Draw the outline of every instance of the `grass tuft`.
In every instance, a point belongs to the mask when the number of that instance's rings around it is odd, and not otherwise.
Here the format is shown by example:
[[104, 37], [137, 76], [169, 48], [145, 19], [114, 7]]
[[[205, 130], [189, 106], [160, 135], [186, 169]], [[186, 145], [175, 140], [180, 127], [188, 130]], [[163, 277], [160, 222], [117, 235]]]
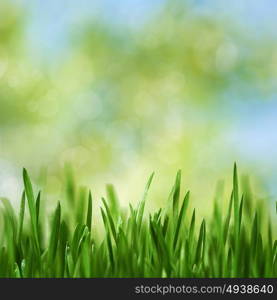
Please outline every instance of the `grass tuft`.
[[[79, 190], [69, 168], [65, 184], [65, 195], [57, 205], [52, 216], [47, 218], [41, 192], [35, 197], [31, 181], [27, 171], [23, 170], [24, 190], [22, 194], [18, 217], [8, 199], [1, 198], [0, 221], [2, 225], [0, 229], [0, 277], [14, 277], [18, 278], [29, 277], [277, 277], [276, 219], [272, 219], [267, 203], [256, 201], [248, 189], [244, 194], [239, 184], [237, 168], [235, 163], [233, 174], [233, 186], [231, 195], [226, 209], [222, 207], [223, 198], [214, 202], [214, 208], [211, 215], [201, 220], [197, 217], [196, 210], [191, 208], [191, 198], [189, 190], [182, 197], [181, 188], [181, 170], [177, 174], [166, 207], [147, 216], [145, 212], [146, 199], [153, 179], [154, 173], [148, 179], [142, 199], [136, 208], [130, 205], [128, 214], [120, 207], [120, 202], [112, 185], [107, 185], [107, 198], [102, 198], [101, 214], [103, 222], [103, 235], [96, 234], [96, 230], [100, 225], [92, 216], [93, 201], [91, 192], [83, 188]], [[217, 198], [222, 196], [222, 192]]]

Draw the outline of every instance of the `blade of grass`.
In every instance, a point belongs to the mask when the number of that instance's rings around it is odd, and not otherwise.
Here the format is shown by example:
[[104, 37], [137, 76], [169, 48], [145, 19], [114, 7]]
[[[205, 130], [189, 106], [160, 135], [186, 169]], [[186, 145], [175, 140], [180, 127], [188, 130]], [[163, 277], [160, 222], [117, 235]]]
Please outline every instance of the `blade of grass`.
[[87, 214], [86, 224], [89, 230], [90, 231], [91, 231], [92, 217], [92, 198], [91, 191], [89, 191], [88, 201]]
[[173, 215], [175, 220], [176, 220], [178, 213], [178, 209], [180, 194], [181, 176], [181, 170], [178, 170], [175, 181], [173, 193]]
[[33, 190], [31, 182], [28, 174], [26, 169], [24, 167], [23, 172], [23, 178], [26, 196], [28, 201], [29, 210], [30, 214], [32, 227], [33, 233], [33, 238], [36, 248], [37, 253], [39, 254], [40, 249], [39, 242], [38, 233], [37, 214], [36, 207]]
[[40, 206], [41, 193], [40, 190], [36, 199], [36, 210], [37, 224], [39, 223]]
[[60, 226], [61, 213], [61, 209], [60, 202], [58, 202], [54, 215], [54, 216], [52, 224], [52, 231], [50, 237], [49, 247], [48, 256], [48, 266], [52, 266], [50, 265], [53, 264], [56, 255], [59, 238]]
[[18, 245], [20, 245], [21, 244], [22, 234], [24, 218], [25, 210], [25, 191], [23, 191], [21, 199], [20, 209], [19, 218], [19, 227], [18, 231], [17, 240]]
[[146, 185], [142, 200], [141, 201], [139, 204], [138, 209], [137, 222], [138, 226], [138, 230], [140, 231], [143, 217], [145, 205], [146, 198], [154, 176], [154, 171], [149, 178]]
[[189, 198], [189, 191], [188, 191], [185, 196], [183, 202], [178, 218], [177, 224], [175, 232], [173, 245], [174, 249], [176, 247], [179, 236], [179, 235], [181, 224], [183, 224], [185, 217], [185, 213], [188, 206]]

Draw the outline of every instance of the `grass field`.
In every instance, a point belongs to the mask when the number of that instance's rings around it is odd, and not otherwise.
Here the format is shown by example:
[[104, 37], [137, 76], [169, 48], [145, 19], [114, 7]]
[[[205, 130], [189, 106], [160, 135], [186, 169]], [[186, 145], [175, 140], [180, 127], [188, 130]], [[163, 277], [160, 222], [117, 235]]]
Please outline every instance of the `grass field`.
[[[145, 213], [147, 194], [153, 178], [153, 173], [149, 178], [141, 201], [136, 208], [129, 204], [128, 214], [121, 208], [112, 185], [107, 187], [107, 199], [102, 198], [101, 213], [103, 225], [92, 217], [92, 212], [95, 207], [92, 195], [84, 190], [78, 193], [73, 179], [69, 175], [65, 184], [66, 194], [63, 200], [57, 203], [55, 211], [49, 217], [46, 212], [47, 203], [43, 203], [41, 193], [35, 195], [27, 170], [23, 170], [24, 189], [18, 214], [7, 199], [1, 198], [0, 277], [277, 277], [277, 260], [276, 219], [272, 220], [266, 203], [253, 199], [249, 196], [240, 192], [236, 164], [233, 174], [233, 187], [228, 206], [226, 210], [222, 208], [221, 201], [215, 201], [212, 215], [204, 219], [197, 218], [197, 211], [189, 209], [190, 195], [189, 191], [182, 197], [181, 192], [181, 172], [179, 171], [165, 207], [149, 215]], [[100, 235], [95, 233], [95, 228], [104, 225]]]

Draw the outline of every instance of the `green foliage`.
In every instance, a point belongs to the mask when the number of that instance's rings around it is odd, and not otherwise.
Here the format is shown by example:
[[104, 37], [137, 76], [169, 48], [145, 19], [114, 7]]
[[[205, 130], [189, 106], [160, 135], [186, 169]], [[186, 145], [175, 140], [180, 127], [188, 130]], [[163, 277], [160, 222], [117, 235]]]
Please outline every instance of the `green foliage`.
[[[145, 207], [147, 196], [154, 174], [148, 180], [142, 200], [136, 208], [131, 205], [127, 215], [121, 207], [114, 189], [110, 184], [107, 188], [107, 200], [102, 198], [101, 212], [104, 228], [100, 237], [95, 232], [99, 226], [92, 215], [92, 192], [87, 193], [85, 202], [83, 193], [69, 196], [75, 189], [76, 183], [69, 179], [71, 188], [67, 187], [65, 197], [58, 203], [53, 215], [46, 224], [39, 219], [44, 208], [40, 204], [42, 200], [40, 192], [35, 200], [32, 184], [27, 171], [23, 171], [24, 190], [21, 201], [18, 218], [8, 199], [2, 199], [0, 253], [0, 277], [7, 277], [200, 277], [277, 277], [277, 242], [273, 224], [277, 220], [270, 220], [269, 215], [261, 214], [261, 210], [266, 211], [266, 204], [257, 203], [254, 199], [248, 200], [247, 209], [243, 204], [244, 200], [240, 193], [237, 169], [235, 165], [233, 176], [233, 188], [227, 211], [216, 201], [212, 216], [201, 220], [196, 217], [196, 211], [190, 208], [190, 193], [186, 192], [180, 208], [178, 204], [181, 193], [181, 174], [179, 170], [169, 198], [170, 204], [166, 209], [160, 209], [146, 218]], [[81, 201], [82, 205], [72, 206], [73, 197], [75, 204]], [[28, 211], [25, 211], [25, 199], [28, 204]], [[252, 210], [249, 216], [249, 204]]]
[[[57, 161], [69, 161], [77, 166], [79, 176], [87, 179], [102, 172], [115, 173], [118, 165], [123, 165], [128, 177], [132, 178], [133, 168], [129, 162], [139, 159], [138, 164], [144, 169], [152, 164], [166, 165], [162, 172], [174, 171], [180, 165], [192, 166], [199, 153], [194, 147], [207, 149], [224, 134], [236, 118], [241, 118], [240, 101], [252, 101], [248, 105], [256, 104], [256, 99], [274, 98], [276, 71], [276, 41], [266, 34], [249, 31], [239, 22], [238, 16], [227, 18], [217, 10], [214, 14], [198, 14], [198, 1], [162, 1], [155, 12], [142, 20], [138, 17], [136, 29], [126, 26], [124, 17], [121, 26], [109, 22], [100, 14], [77, 18], [83, 21], [63, 27], [57, 39], [55, 34], [46, 41], [52, 51], [36, 42], [36, 37], [44, 36], [44, 28], [48, 29], [54, 6], [47, 5], [49, 12], [44, 20], [39, 20], [33, 10], [44, 9], [42, 5], [36, 6], [33, 1], [20, 1], [0, 0], [0, 112], [1, 158], [14, 166], [23, 163], [31, 169], [43, 165], [50, 165], [54, 173], [59, 171]], [[72, 1], [72, 10], [78, 14], [78, 1]], [[59, 10], [56, 20], [63, 19], [64, 10]], [[216, 169], [223, 169], [226, 162], [222, 162]], [[52, 183], [50, 189], [60, 188]], [[225, 109], [227, 103], [228, 112], [218, 113]], [[174, 163], [167, 158], [174, 157]]]

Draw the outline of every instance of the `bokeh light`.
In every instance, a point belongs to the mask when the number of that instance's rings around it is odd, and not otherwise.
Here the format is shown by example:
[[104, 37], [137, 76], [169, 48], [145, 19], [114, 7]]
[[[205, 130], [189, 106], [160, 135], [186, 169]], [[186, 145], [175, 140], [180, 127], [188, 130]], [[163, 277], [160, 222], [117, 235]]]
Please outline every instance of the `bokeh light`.
[[123, 202], [138, 201], [146, 179], [152, 171], [156, 171], [156, 182], [153, 187], [152, 196], [157, 204], [166, 199], [174, 175], [179, 168], [183, 170], [185, 187], [191, 189], [204, 210], [208, 205], [202, 196], [213, 198], [217, 180], [230, 179], [233, 161], [237, 161], [241, 172], [250, 174], [256, 188], [255, 192], [261, 197], [268, 195], [272, 200], [277, 194], [275, 185], [276, 175], [274, 163], [277, 148], [276, 123], [277, 38], [272, 28], [276, 27], [275, 13], [277, 9], [275, 1], [263, 1], [263, 4], [250, 1], [233, 1], [223, 6], [221, 1], [152, 1], [115, 1], [82, 1], [0, 1], [0, 194], [15, 199], [20, 195], [20, 173], [23, 166], [29, 169], [39, 185], [44, 184], [40, 180], [41, 170], [46, 167], [47, 187], [53, 195], [60, 193], [64, 164], [71, 163], [79, 182], [93, 188], [97, 199], [103, 194], [105, 183], [114, 183]]

